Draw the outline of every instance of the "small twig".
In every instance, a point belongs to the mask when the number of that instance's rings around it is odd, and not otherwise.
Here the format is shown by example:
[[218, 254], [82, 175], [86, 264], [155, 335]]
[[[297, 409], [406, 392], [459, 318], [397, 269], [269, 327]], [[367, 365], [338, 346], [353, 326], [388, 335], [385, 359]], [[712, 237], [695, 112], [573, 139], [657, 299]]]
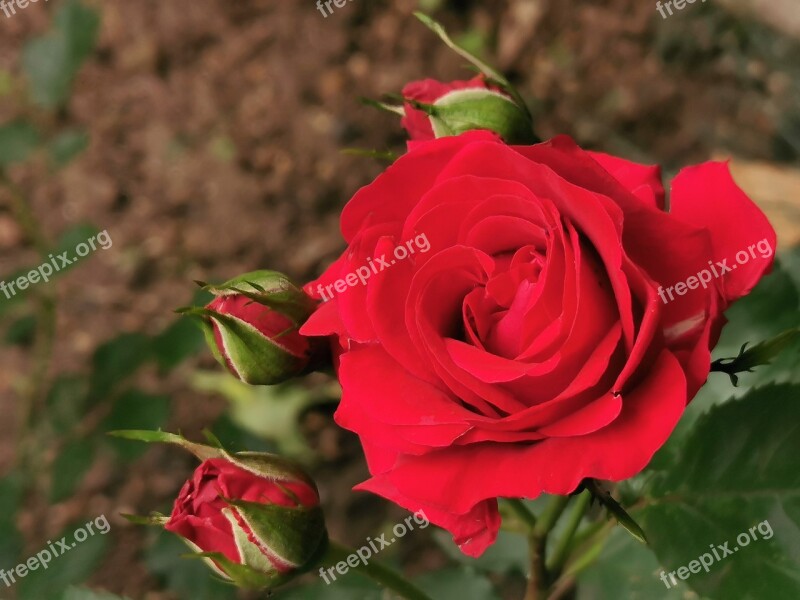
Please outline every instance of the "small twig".
[[505, 501], [507, 505], [514, 513], [518, 518], [529, 530], [533, 530], [537, 523], [536, 517], [533, 513], [524, 503], [521, 499], [511, 498], [506, 498]]
[[553, 573], [560, 573], [566, 560], [569, 556], [569, 552], [573, 538], [590, 505], [592, 498], [590, 491], [584, 491], [578, 496], [575, 504], [571, 511], [565, 528], [547, 564], [548, 569]]
[[[43, 290], [38, 293], [39, 303], [37, 309], [37, 331], [34, 344], [33, 356], [34, 364], [29, 378], [22, 393], [22, 401], [18, 407], [17, 451], [16, 462], [18, 466], [24, 467], [29, 459], [30, 433], [36, 422], [40, 406], [44, 403], [48, 380], [48, 374], [56, 330], [56, 301], [51, 291]], [[0, 184], [6, 188], [11, 198], [12, 211], [27, 237], [31, 240], [40, 254], [45, 257], [51, 249], [41, 228], [21, 190], [10, 180], [4, 171], [0, 169]]]

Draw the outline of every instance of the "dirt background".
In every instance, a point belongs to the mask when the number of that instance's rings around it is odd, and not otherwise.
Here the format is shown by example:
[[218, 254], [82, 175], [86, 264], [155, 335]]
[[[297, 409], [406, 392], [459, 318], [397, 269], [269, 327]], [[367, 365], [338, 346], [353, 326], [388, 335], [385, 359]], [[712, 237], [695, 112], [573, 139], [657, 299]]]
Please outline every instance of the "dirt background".
[[[170, 309], [188, 302], [193, 279], [217, 281], [257, 268], [274, 268], [304, 282], [319, 273], [342, 249], [336, 220], [347, 198], [382, 170], [379, 162], [340, 153], [344, 147], [402, 150], [404, 138], [394, 117], [361, 106], [357, 98], [398, 91], [408, 81], [430, 76], [446, 80], [470, 76], [456, 57], [410, 15], [420, 2], [354, 0], [324, 19], [311, 0], [140, 0], [92, 2], [103, 13], [99, 45], [78, 77], [70, 104], [49, 125], [79, 125], [89, 130], [90, 148], [65, 170], [51, 177], [38, 162], [12, 169], [11, 179], [26, 193], [46, 232], [53, 237], [76, 223], [89, 222], [109, 232], [114, 248], [94, 253], [57, 284], [59, 308], [52, 374], [83, 369], [100, 343], [124, 331], [159, 332], [175, 319]], [[784, 246], [800, 242], [800, 69], [794, 4], [736, 2], [694, 4], [665, 21], [649, 0], [440, 2], [436, 17], [506, 71], [533, 105], [540, 137], [567, 132], [586, 147], [665, 165], [668, 175], [687, 163], [732, 156], [737, 179], [774, 219]], [[18, 522], [33, 550], [75, 515], [148, 511], [169, 501], [190, 471], [191, 462], [171, 452], [153, 450], [122, 475], [107, 461], [94, 466], [76, 497], [53, 507], [34, 497]], [[385, 503], [347, 491], [366, 474], [353, 438], [333, 428], [328, 412], [307, 414], [304, 426], [324, 460], [318, 472], [334, 535], [357, 543], [387, 515]], [[170, 599], [139, 559], [145, 536], [115, 517], [116, 545], [90, 583], [133, 598]], [[191, 436], [223, 413], [227, 404], [219, 397], [191, 392], [185, 376], [197, 366], [212, 366], [204, 355], [171, 376], [163, 390], [173, 396], [172, 424]], [[1, 467], [11, 465], [19, 378], [31, 367], [27, 349], [3, 347], [0, 361]], [[0, 70], [18, 75], [20, 50], [25, 40], [46, 30], [56, 1], [32, 5], [9, 20], [0, 14]], [[39, 260], [0, 194], [0, 274]], [[29, 112], [13, 92], [0, 97], [0, 123]], [[404, 553], [412, 570], [435, 567], [441, 556], [411, 547]]]

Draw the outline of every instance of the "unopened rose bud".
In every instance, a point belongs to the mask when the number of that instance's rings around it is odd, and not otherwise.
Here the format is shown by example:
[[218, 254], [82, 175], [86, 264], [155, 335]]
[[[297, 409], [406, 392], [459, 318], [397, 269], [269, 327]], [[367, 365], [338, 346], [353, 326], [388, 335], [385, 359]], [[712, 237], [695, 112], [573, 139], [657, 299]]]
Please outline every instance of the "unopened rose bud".
[[282, 274], [271, 271], [258, 271], [238, 277], [219, 286], [205, 285], [203, 288], [218, 296], [204, 308], [187, 308], [179, 311], [199, 318], [209, 345], [215, 357], [239, 379], [252, 385], [270, 385], [283, 382], [304, 372], [310, 364], [316, 343], [299, 333], [299, 329], [316, 307], [315, 301], [295, 286]]
[[403, 95], [406, 100], [402, 124], [412, 139], [418, 141], [457, 135], [472, 130], [487, 130], [495, 132], [508, 143], [528, 144], [536, 142], [532, 122], [526, 110], [518, 105], [509, 95], [497, 88], [489, 86], [482, 75], [471, 80], [442, 83], [431, 79], [407, 84], [403, 90]]
[[285, 582], [315, 564], [327, 546], [327, 535], [317, 489], [312, 480], [286, 459], [267, 454], [243, 453], [207, 459], [198, 467], [193, 476], [183, 487], [176, 501], [170, 518], [164, 525], [166, 529], [183, 537], [190, 547], [201, 553], [217, 572], [242, 587], [261, 588], [273, 587]]

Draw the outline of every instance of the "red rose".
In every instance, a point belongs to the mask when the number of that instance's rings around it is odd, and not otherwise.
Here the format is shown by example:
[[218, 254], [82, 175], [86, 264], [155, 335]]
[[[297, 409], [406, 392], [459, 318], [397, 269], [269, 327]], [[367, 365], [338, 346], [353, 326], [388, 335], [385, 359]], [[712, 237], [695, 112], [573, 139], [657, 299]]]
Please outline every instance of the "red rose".
[[[402, 90], [403, 98], [414, 100], [419, 102], [431, 104], [451, 91], [467, 89], [494, 89], [487, 85], [483, 76], [479, 75], [470, 80], [445, 83], [432, 79], [427, 79], [408, 83]], [[429, 115], [418, 109], [414, 108], [407, 102], [404, 106], [405, 115], [401, 121], [401, 125], [407, 132], [412, 140], [431, 140], [435, 138]]]
[[[709, 162], [683, 170], [672, 183], [671, 212], [663, 211], [664, 192], [658, 168], [641, 166], [614, 157], [584, 152], [567, 136], [533, 146], [508, 146], [484, 131], [411, 145], [410, 151], [352, 199], [342, 213], [341, 226], [348, 248], [320, 279], [306, 287], [310, 293], [378, 258], [422, 234], [430, 241], [430, 251], [409, 256], [321, 306], [300, 331], [306, 335], [335, 336], [343, 395], [336, 422], [360, 435], [373, 478], [360, 485], [413, 511], [423, 510], [433, 522], [451, 531], [464, 553], [477, 556], [495, 539], [499, 525], [497, 497], [535, 498], [542, 493], [571, 494], [585, 477], [621, 481], [641, 471], [668, 437], [710, 371], [710, 349], [716, 344], [729, 303], [748, 293], [770, 267], [772, 259], [754, 248], [775, 248], [775, 233], [763, 214], [734, 183], [725, 164]], [[741, 250], [749, 258], [703, 285], [675, 287], [720, 261], [732, 266]], [[661, 300], [670, 287], [675, 300]]]
[[[176, 500], [172, 514], [164, 528], [181, 536], [202, 552], [219, 553], [234, 563], [246, 565], [264, 573], [286, 574], [301, 567], [303, 561], [298, 558], [297, 543], [293, 549], [284, 547], [286, 540], [292, 537], [292, 532], [282, 531], [281, 539], [272, 539], [257, 527], [264, 524], [264, 514], [252, 519], [253, 505], [268, 507], [286, 507], [292, 509], [316, 509], [319, 504], [318, 492], [311, 484], [301, 479], [277, 479], [259, 475], [253, 470], [247, 470], [222, 457], [204, 461], [196, 470], [192, 479], [186, 482]], [[310, 554], [318, 547], [324, 534], [324, 526], [321, 524], [310, 533], [316, 538], [310, 542], [311, 551], [300, 551]], [[282, 528], [287, 531], [296, 522], [282, 519], [276, 514], [273, 518], [283, 523]], [[309, 519], [318, 519], [316, 514], [309, 513]]]

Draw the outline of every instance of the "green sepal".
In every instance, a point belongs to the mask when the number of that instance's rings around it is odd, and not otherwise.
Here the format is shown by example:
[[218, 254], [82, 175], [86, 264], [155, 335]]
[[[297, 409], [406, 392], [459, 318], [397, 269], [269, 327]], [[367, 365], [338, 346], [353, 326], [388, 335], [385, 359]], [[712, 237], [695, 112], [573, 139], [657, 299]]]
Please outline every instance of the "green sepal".
[[439, 37], [441, 41], [460, 56], [469, 62], [482, 73], [489, 83], [498, 86], [509, 95], [520, 109], [527, 116], [528, 120], [532, 122], [532, 117], [526, 104], [516, 88], [501, 73], [466, 50], [457, 45], [450, 37], [444, 27], [439, 23], [424, 13], [418, 11], [413, 13], [419, 20]]
[[[182, 314], [199, 317], [207, 322], [207, 327], [203, 327], [207, 342], [218, 361], [227, 368], [231, 365], [236, 375], [244, 382], [253, 385], [275, 385], [300, 374], [308, 364], [308, 357], [293, 355], [279, 345], [280, 335], [274, 341], [243, 320], [206, 308], [190, 307], [181, 310]], [[210, 321], [215, 321], [219, 328], [224, 347], [228, 354], [227, 359], [219, 351]]]
[[345, 148], [340, 151], [343, 155], [359, 156], [373, 158], [380, 161], [394, 162], [400, 155], [396, 153], [388, 150], [382, 150], [358, 148], [352, 147], [354, 148]]
[[318, 493], [316, 483], [303, 469], [299, 464], [294, 461], [275, 454], [256, 452], [240, 452], [233, 454], [226, 454], [226, 458], [237, 466], [258, 476], [273, 481], [287, 481], [302, 482]]
[[292, 320], [294, 324], [299, 326], [304, 323], [316, 308], [316, 302], [301, 289], [297, 287], [284, 275], [278, 272], [269, 270], [260, 270], [241, 275], [218, 285], [206, 284], [201, 288], [217, 296], [242, 295], [257, 303], [267, 306]]
[[412, 101], [414, 105], [423, 110], [430, 116], [431, 124], [436, 137], [455, 136], [471, 130], [489, 130], [499, 134], [508, 144], [532, 144], [538, 141], [533, 132], [533, 126], [528, 116], [508, 97], [496, 91], [480, 88], [468, 89], [450, 91], [430, 105]]
[[157, 512], [153, 512], [150, 516], [145, 516], [121, 513], [119, 515], [129, 522], [136, 525], [155, 526], [162, 527], [170, 520], [167, 516]]
[[161, 431], [125, 430], [108, 431], [107, 435], [114, 437], [136, 441], [140, 441], [148, 443], [167, 443], [180, 446], [195, 455], [199, 460], [203, 461], [215, 458], [226, 458], [228, 455], [224, 450], [201, 444], [191, 442], [179, 435]]
[[800, 328], [794, 328], [783, 332], [774, 338], [759, 343], [748, 350], [746, 342], [741, 348], [737, 357], [731, 358], [725, 358], [714, 361], [711, 366], [711, 372], [723, 372], [729, 376], [734, 387], [738, 386], [738, 373], [751, 372], [756, 366], [768, 365], [782, 352], [800, 338]]
[[296, 569], [306, 566], [318, 555], [326, 543], [327, 537], [323, 510], [319, 506], [307, 507], [300, 505], [292, 507], [256, 503], [238, 500], [226, 499], [244, 521], [261, 544], [281, 560]]
[[589, 479], [584, 481], [584, 486], [601, 505], [605, 507], [608, 511], [627, 532], [635, 539], [643, 544], [648, 545], [648, 541], [644, 531], [640, 526], [611, 495], [609, 491], [603, 489], [597, 481], [593, 479]]
[[236, 563], [221, 553], [213, 552], [200, 552], [183, 555], [183, 558], [210, 560], [214, 562], [216, 567], [237, 587], [250, 590], [261, 590], [273, 588], [293, 578], [295, 574], [291, 573], [282, 574], [277, 571], [265, 573], [246, 565]]
[[403, 105], [394, 105], [364, 97], [360, 97], [360, 101], [367, 106], [373, 107], [383, 111], [392, 113], [401, 116], [405, 116], [405, 111]]

